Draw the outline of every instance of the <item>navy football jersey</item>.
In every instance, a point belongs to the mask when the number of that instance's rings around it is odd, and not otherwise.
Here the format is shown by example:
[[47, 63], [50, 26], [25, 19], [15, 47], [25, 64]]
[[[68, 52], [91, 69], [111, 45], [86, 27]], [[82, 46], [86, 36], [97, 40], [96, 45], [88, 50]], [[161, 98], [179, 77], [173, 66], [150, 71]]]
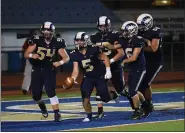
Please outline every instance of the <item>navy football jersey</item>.
[[128, 59], [131, 55], [132, 56], [134, 49], [135, 48], [141, 48], [141, 50], [136, 61], [128, 63], [129, 70], [130, 69], [134, 70], [140, 68], [145, 68], [146, 63], [145, 62], [145, 58], [143, 48], [144, 44], [146, 43], [142, 37], [138, 36], [134, 36], [130, 41], [128, 40], [123, 39], [125, 38], [120, 38], [119, 43], [121, 44], [124, 51]]
[[[97, 43], [108, 42], [113, 45], [116, 40], [117, 42], [119, 38], [119, 34], [120, 35], [118, 31], [112, 31], [108, 32], [108, 33], [104, 35], [99, 32], [95, 33], [97, 34], [92, 34], [90, 37], [92, 43], [96, 44]], [[110, 58], [109, 59], [113, 58], [117, 53], [117, 50], [110, 50], [106, 48], [101, 48], [101, 51], [106, 55]], [[120, 64], [121, 61], [116, 61], [118, 62], [112, 63], [115, 64]]]
[[84, 54], [80, 53], [79, 50], [75, 50], [70, 53], [70, 58], [72, 62], [78, 62], [80, 68], [82, 69], [84, 76], [91, 77], [99, 77], [104, 76], [106, 71], [105, 66], [102, 60], [101, 61], [98, 57], [100, 53], [100, 51], [99, 47], [88, 47], [86, 53]]
[[162, 45], [162, 35], [161, 28], [154, 26], [152, 28], [147, 31], [141, 32], [138, 33], [138, 35], [143, 37], [144, 38], [148, 39], [148, 40], [152, 41], [152, 39], [160, 39], [159, 44], [158, 50], [155, 52], [150, 52], [144, 51], [145, 57], [147, 62], [163, 62], [163, 58]]
[[57, 38], [53, 37], [51, 41], [52, 42], [46, 43], [44, 37], [40, 36], [39, 37], [33, 38], [31, 41], [32, 44], [36, 44], [36, 48], [33, 53], [35, 53], [39, 55], [39, 58], [37, 59], [30, 59], [30, 61], [32, 65], [45, 67], [49, 66], [53, 66], [52, 63], [53, 62], [57, 60], [54, 60], [55, 56], [58, 55], [58, 50], [61, 48], [65, 48], [66, 46], [64, 39]]

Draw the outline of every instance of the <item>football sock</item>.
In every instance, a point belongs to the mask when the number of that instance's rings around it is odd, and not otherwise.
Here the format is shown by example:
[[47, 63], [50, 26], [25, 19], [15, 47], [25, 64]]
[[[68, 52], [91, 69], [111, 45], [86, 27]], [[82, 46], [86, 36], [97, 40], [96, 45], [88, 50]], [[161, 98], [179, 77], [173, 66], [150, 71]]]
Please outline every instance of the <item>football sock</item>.
[[103, 107], [98, 107], [98, 114], [102, 113], [103, 111]]
[[54, 111], [55, 114], [59, 114], [59, 109], [55, 110]]
[[43, 101], [39, 103], [38, 104], [39, 108], [40, 106], [41, 111], [46, 111], [47, 110], [46, 107], [45, 103]]
[[92, 119], [92, 113], [87, 113], [87, 117], [90, 119]]

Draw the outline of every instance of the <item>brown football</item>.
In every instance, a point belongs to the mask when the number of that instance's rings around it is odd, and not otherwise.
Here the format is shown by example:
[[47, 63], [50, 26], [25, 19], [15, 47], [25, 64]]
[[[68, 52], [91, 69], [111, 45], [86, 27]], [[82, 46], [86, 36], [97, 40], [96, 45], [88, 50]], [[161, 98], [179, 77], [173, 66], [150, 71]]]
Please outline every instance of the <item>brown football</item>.
[[68, 89], [72, 88], [72, 87], [74, 84], [74, 79], [72, 77], [68, 77], [64, 82], [63, 87], [64, 89]]

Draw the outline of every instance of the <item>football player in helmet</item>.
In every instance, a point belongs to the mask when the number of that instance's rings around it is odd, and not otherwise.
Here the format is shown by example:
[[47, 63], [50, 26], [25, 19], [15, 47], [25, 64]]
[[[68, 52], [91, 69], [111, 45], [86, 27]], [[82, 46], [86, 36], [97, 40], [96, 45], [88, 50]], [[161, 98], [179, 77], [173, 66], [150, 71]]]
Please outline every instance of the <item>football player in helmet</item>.
[[[63, 39], [57, 38], [54, 37], [55, 27], [51, 22], [46, 22], [41, 26], [41, 30], [42, 36], [37, 36], [33, 38], [30, 41], [29, 40], [30, 44], [25, 53], [24, 56], [29, 59], [32, 65], [31, 82], [31, 86], [32, 96], [40, 108], [42, 114], [45, 118], [48, 117], [48, 113], [44, 102], [42, 99], [42, 90], [44, 85], [46, 93], [47, 94], [50, 100], [54, 113], [54, 119], [55, 121], [59, 121], [61, 120], [61, 116], [59, 110], [59, 101], [55, 91], [56, 85], [56, 72], [54, 68], [60, 66], [69, 61], [69, 57], [65, 49], [66, 45], [65, 46], [65, 42]], [[59, 54], [62, 58], [62, 60], [58, 61], [52, 59], [57, 54]]]
[[139, 15], [137, 19], [137, 23], [139, 28], [139, 32], [138, 35], [143, 37], [147, 42], [147, 44], [144, 48], [144, 53], [146, 60], [146, 74], [142, 83], [139, 89], [143, 94], [145, 98], [150, 104], [150, 110], [148, 110], [148, 114], [145, 115], [148, 116], [150, 112], [154, 111], [153, 110], [152, 97], [152, 93], [151, 84], [163, 66], [164, 58], [163, 60], [162, 43], [162, 33], [161, 28], [157, 27], [158, 26], [153, 25], [153, 18], [150, 14], [144, 13], [140, 15]]
[[96, 88], [98, 93], [99, 93], [101, 98], [103, 102], [108, 102], [112, 99], [118, 98], [117, 97], [117, 95], [112, 94], [114, 93], [109, 93], [107, 85], [105, 79], [110, 79], [112, 76], [110, 68], [110, 63], [108, 57], [102, 53], [101, 52], [99, 48], [100, 47], [88, 47], [88, 45], [92, 43], [88, 35], [84, 32], [78, 32], [75, 36], [74, 42], [76, 49], [70, 53], [70, 58], [73, 63], [73, 71], [71, 76], [72, 78], [69, 78], [64, 82], [67, 83], [63, 88], [69, 88], [67, 85], [71, 85], [67, 82], [71, 82], [75, 83], [70, 79], [74, 78], [74, 82], [78, 76], [79, 72], [79, 68], [81, 68], [83, 72], [83, 80], [81, 86], [81, 91], [84, 109], [87, 114], [87, 116], [83, 121], [83, 122], [87, 122], [92, 120], [92, 112], [90, 100], [90, 97], [94, 87]]
[[143, 106], [145, 110], [146, 109], [148, 105], [142, 93], [139, 92], [138, 89], [146, 72], [145, 64], [145, 60], [143, 48], [145, 42], [143, 38], [139, 36], [137, 36], [138, 31], [138, 27], [136, 23], [132, 21], [127, 21], [121, 26], [121, 30], [122, 36], [119, 40], [117, 44], [113, 46], [109, 44], [103, 45], [111, 49], [116, 49], [122, 47], [127, 57], [122, 63], [123, 65], [127, 63], [128, 65], [129, 70], [128, 71], [128, 87], [129, 93], [132, 98], [134, 111], [132, 116], [131, 119], [139, 119], [143, 116], [143, 112], [140, 109], [140, 104], [141, 102]]
[[[124, 78], [123, 73], [123, 69], [121, 65], [121, 61], [124, 55], [123, 49], [121, 48], [115, 50], [111, 50], [104, 47], [103, 48], [101, 47], [102, 52], [109, 57], [111, 65], [112, 78], [110, 79], [116, 93], [129, 97], [127, 91], [126, 93]], [[106, 16], [102, 16], [98, 18], [97, 24], [98, 32], [94, 34], [91, 35], [91, 41], [95, 44], [109, 43], [113, 45], [118, 39], [120, 35], [118, 31], [115, 31], [111, 29], [111, 23], [110, 19]], [[96, 117], [98, 118], [102, 118], [104, 116], [103, 105], [99, 96], [97, 92], [96, 97], [96, 99], [98, 103], [97, 105], [98, 107], [98, 112]], [[119, 99], [116, 99], [116, 102], [119, 102]]]

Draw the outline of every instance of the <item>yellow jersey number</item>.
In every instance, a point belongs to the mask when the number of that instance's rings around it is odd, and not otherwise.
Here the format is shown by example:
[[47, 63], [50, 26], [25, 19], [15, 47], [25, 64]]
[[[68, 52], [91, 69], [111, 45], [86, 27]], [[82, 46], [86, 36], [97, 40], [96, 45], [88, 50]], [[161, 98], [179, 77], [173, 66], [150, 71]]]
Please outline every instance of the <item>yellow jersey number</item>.
[[[38, 47], [37, 54], [39, 54], [41, 56], [38, 58], [39, 60], [43, 60], [45, 58], [46, 55], [47, 57], [53, 57], [54, 54], [55, 54], [55, 50], [48, 49], [43, 47]], [[46, 52], [45, 52], [46, 51]], [[46, 53], [46, 54], [45, 54]]]
[[91, 60], [89, 59], [85, 59], [87, 60], [82, 60], [82, 62], [83, 68], [87, 71], [85, 72], [89, 72], [93, 70], [95, 68], [90, 64]]

